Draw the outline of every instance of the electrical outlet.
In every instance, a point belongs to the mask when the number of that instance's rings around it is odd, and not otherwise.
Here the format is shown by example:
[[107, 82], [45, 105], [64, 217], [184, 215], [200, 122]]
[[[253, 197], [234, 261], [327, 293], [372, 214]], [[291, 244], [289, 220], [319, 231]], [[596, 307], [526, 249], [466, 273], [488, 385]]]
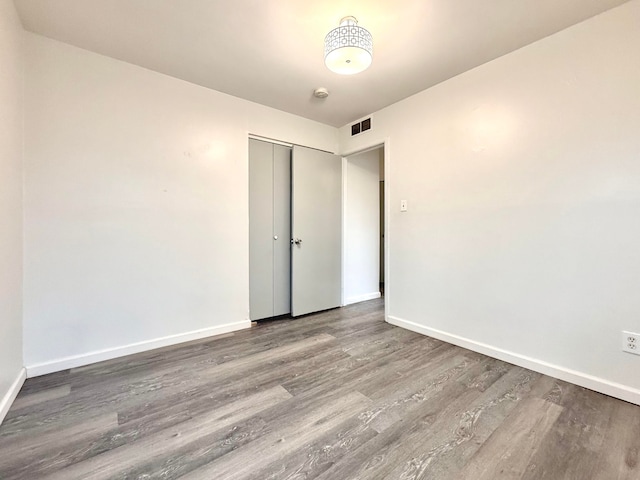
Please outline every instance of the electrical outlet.
[[640, 334], [626, 331], [622, 331], [622, 347], [623, 351], [634, 354], [640, 355]]

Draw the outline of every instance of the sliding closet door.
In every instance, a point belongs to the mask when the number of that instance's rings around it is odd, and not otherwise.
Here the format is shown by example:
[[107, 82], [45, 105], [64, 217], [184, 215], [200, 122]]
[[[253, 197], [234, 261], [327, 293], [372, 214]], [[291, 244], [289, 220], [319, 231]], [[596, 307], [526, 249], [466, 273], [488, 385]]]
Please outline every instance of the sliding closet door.
[[291, 148], [280, 145], [273, 145], [273, 316], [290, 313], [291, 309], [291, 176]]
[[250, 259], [250, 320], [256, 320], [290, 313], [291, 299], [291, 174], [291, 147], [250, 139], [249, 144], [249, 217]]
[[292, 161], [292, 229], [294, 245], [292, 247], [292, 315], [297, 316], [340, 306], [341, 296], [342, 174], [342, 162], [340, 156], [304, 147], [294, 146]]
[[[293, 151], [288, 147], [252, 139], [249, 146], [250, 268], [250, 319], [255, 320], [291, 313], [296, 316], [340, 306], [341, 300], [341, 206], [342, 172], [341, 157], [309, 148], [295, 146]], [[297, 242], [292, 246], [290, 242], [292, 238]]]
[[254, 320], [273, 316], [273, 169], [273, 145], [265, 142], [249, 140], [249, 209], [250, 213], [249, 232], [250, 246], [249, 250], [250, 310], [250, 319]]

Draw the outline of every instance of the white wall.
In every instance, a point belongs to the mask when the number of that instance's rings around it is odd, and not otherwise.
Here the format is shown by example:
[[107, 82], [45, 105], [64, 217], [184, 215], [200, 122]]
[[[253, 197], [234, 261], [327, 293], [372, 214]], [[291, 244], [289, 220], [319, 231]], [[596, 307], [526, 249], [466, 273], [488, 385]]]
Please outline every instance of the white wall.
[[25, 360], [30, 376], [181, 340], [248, 326], [248, 132], [331, 151], [337, 151], [336, 129], [28, 33], [25, 123]]
[[0, 423], [23, 381], [22, 321], [22, 222], [23, 207], [22, 203], [23, 85], [23, 30], [11, 0], [0, 0]]
[[380, 227], [380, 207], [379, 192], [380, 170], [380, 149], [362, 153], [345, 158], [344, 181], [345, 189], [344, 200], [344, 304], [350, 304], [379, 297]]
[[[390, 168], [386, 183], [391, 192], [389, 296], [392, 322], [486, 352], [640, 403], [640, 357], [621, 352], [621, 329], [640, 332], [640, 64], [638, 60], [640, 0], [634, 0], [615, 9], [461, 75], [373, 114], [373, 130], [351, 139], [347, 125], [340, 130], [342, 154], [389, 139], [389, 149], [385, 151]], [[400, 198], [409, 200], [409, 212], [399, 213]]]

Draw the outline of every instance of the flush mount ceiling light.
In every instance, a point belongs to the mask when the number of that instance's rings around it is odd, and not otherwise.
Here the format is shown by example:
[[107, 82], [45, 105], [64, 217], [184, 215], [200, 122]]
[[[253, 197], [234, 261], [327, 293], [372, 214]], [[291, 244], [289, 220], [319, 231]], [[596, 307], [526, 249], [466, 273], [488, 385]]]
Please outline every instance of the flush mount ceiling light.
[[348, 75], [359, 73], [363, 71], [369, 67], [372, 61], [372, 37], [369, 31], [362, 27], [358, 27], [356, 18], [352, 16], [347, 16], [342, 19], [339, 26], [328, 33], [325, 38], [324, 46], [325, 64], [332, 71], [339, 74]]

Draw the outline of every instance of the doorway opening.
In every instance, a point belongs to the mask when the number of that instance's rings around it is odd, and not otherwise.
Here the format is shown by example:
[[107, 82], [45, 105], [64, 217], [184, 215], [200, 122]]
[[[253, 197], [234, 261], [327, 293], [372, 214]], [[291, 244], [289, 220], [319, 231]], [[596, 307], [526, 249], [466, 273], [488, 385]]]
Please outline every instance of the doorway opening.
[[384, 145], [379, 146], [345, 157], [343, 166], [344, 186], [344, 233], [343, 248], [344, 262], [343, 281], [344, 285], [343, 304], [347, 305], [377, 298], [384, 297], [385, 287], [385, 241], [384, 237], [385, 227], [385, 158]]

